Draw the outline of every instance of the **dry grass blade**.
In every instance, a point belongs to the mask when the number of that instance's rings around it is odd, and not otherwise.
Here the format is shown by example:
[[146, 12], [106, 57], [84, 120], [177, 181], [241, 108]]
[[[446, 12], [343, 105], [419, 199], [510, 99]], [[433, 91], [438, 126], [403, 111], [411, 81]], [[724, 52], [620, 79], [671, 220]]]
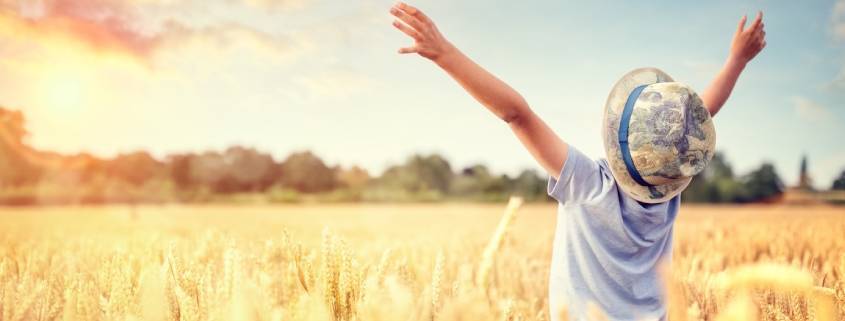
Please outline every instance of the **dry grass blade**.
[[505, 212], [500, 221], [495, 232], [484, 250], [476, 275], [476, 285], [484, 289], [488, 289], [488, 279], [490, 270], [494, 262], [495, 256], [499, 249], [511, 223], [515, 217], [517, 211], [524, 201], [519, 197], [511, 197], [507, 205]]

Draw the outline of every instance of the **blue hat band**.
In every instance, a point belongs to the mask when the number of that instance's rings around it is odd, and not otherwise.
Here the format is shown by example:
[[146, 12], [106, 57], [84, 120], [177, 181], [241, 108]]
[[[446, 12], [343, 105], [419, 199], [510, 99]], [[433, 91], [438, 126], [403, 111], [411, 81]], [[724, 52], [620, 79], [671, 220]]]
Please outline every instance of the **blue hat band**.
[[630, 120], [633, 112], [634, 105], [644, 88], [649, 85], [640, 85], [632, 90], [627, 99], [621, 118], [618, 134], [618, 138], [623, 160], [627, 170], [630, 175], [638, 185], [652, 187], [654, 186], [643, 179], [633, 162], [628, 141]]

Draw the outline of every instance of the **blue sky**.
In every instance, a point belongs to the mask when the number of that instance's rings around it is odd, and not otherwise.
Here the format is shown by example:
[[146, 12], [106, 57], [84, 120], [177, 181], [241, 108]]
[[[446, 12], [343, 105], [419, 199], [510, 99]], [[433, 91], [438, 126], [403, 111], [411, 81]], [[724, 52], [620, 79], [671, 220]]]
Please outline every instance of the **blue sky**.
[[[156, 154], [224, 148], [235, 143], [253, 146], [281, 157], [295, 150], [311, 149], [332, 164], [361, 165], [376, 173], [416, 152], [445, 154], [457, 168], [479, 162], [508, 173], [537, 166], [504, 125], [473, 100], [433, 64], [420, 57], [395, 53], [411, 41], [390, 26], [389, 1], [237, 0], [219, 2], [180, 0], [67, 0], [64, 7], [0, 0], [0, 57], [0, 105], [23, 110], [29, 118], [30, 142], [39, 148], [68, 152], [88, 151], [103, 157], [144, 148]], [[816, 185], [827, 189], [835, 175], [845, 169], [845, 105], [845, 1], [836, 1], [588, 2], [550, 1], [535, 2], [443, 1], [424, 0], [412, 3], [426, 12], [450, 41], [523, 94], [533, 109], [568, 142], [593, 157], [603, 157], [600, 133], [602, 105], [612, 84], [629, 69], [652, 65], [701, 91], [724, 62], [739, 17], [762, 10], [768, 39], [766, 49], [747, 67], [729, 101], [715, 119], [718, 149], [725, 152], [736, 171], [743, 174], [765, 161], [773, 162], [786, 183], [795, 183], [801, 155], [807, 153]], [[126, 18], [122, 26], [100, 20], [103, 12]]]

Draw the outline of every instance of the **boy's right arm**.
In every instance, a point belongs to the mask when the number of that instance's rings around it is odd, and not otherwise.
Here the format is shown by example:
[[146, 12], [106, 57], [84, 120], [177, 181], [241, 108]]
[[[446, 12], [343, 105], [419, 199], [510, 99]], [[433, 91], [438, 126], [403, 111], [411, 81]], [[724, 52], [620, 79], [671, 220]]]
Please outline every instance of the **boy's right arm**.
[[444, 38], [431, 20], [416, 8], [400, 2], [391, 8], [390, 13], [399, 19], [392, 23], [398, 29], [414, 39], [414, 46], [399, 49], [400, 54], [416, 53], [433, 61], [444, 70], [478, 101], [498, 117], [507, 123], [520, 141], [545, 170], [553, 177], [557, 179], [568, 155], [568, 145], [555, 134], [553, 130], [532, 111], [522, 96], [505, 83], [481, 67], [461, 52]]

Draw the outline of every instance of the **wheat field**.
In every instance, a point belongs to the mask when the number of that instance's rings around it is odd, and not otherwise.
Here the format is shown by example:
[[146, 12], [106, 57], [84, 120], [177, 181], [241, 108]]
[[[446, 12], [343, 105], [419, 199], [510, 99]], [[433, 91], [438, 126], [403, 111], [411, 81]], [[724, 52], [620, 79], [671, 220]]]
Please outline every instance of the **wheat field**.
[[[548, 311], [547, 282], [556, 213], [554, 204], [510, 204], [507, 211], [504, 205], [436, 204], [392, 205], [186, 206], [0, 208], [0, 320], [489, 320], [550, 320], [549, 313], [565, 316], [565, 311]], [[670, 320], [842, 320], [845, 313], [845, 207], [742, 207], [684, 206], [676, 223], [674, 259], [666, 273]], [[608, 320], [600, 309], [592, 309], [592, 320]]]

